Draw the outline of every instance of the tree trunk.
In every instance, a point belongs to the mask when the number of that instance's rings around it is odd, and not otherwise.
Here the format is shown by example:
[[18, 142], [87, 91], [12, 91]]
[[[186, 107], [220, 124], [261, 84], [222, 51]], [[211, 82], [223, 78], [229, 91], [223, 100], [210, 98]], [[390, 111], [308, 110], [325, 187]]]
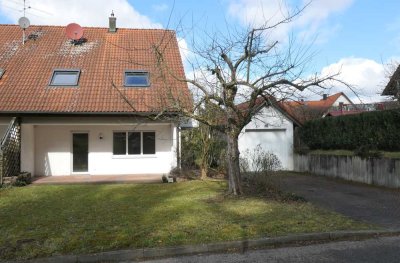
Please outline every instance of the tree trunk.
[[241, 177], [240, 172], [239, 160], [238, 137], [238, 133], [234, 132], [229, 132], [225, 135], [227, 135], [227, 163], [229, 182], [229, 192], [235, 195], [241, 195], [242, 193]]
[[208, 171], [209, 165], [209, 161], [210, 147], [211, 141], [209, 137], [209, 133], [208, 126], [205, 130], [203, 126], [203, 130], [201, 131], [202, 141], [202, 148], [200, 164], [201, 176], [201, 180], [203, 180], [207, 178]]
[[207, 165], [203, 165], [205, 166], [200, 167], [200, 173], [201, 171], [200, 175], [200, 179], [203, 180], [207, 178], [208, 170], [208, 169]]

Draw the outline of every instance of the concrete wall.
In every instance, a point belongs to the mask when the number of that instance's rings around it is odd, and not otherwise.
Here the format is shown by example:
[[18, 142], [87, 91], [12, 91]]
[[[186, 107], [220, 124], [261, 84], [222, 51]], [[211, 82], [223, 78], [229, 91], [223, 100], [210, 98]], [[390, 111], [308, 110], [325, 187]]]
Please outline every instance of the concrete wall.
[[[36, 176], [54, 176], [69, 175], [73, 174], [72, 169], [72, 134], [75, 132], [87, 132], [89, 135], [89, 149], [88, 160], [89, 170], [87, 174], [94, 175], [146, 174], [159, 174], [168, 173], [172, 168], [176, 166], [176, 142], [177, 138], [176, 127], [173, 123], [157, 123], [129, 124], [123, 123], [119, 124], [113, 123], [103, 124], [82, 124], [76, 123], [67, 124], [57, 123], [49, 124], [45, 121], [37, 122], [27, 120], [22, 126], [22, 145], [21, 162], [22, 170], [31, 172]], [[113, 131], [154, 131], [156, 134], [156, 155], [116, 156], [112, 155], [113, 144]], [[102, 140], [98, 137], [102, 133]]]
[[278, 156], [278, 157], [282, 163], [283, 168], [287, 170], [293, 170], [293, 122], [273, 107], [264, 107], [257, 116], [253, 117], [252, 121], [243, 129], [239, 137], [239, 150], [241, 153], [241, 157], [245, 157], [244, 153], [248, 149], [251, 151], [256, 148], [259, 143], [263, 150], [271, 152]]
[[319, 175], [324, 176], [340, 178], [351, 181], [393, 188], [400, 188], [400, 159], [378, 158], [373, 158], [363, 159], [357, 156], [339, 156], [317, 155], [295, 155], [294, 157], [294, 170], [300, 172], [308, 172]]

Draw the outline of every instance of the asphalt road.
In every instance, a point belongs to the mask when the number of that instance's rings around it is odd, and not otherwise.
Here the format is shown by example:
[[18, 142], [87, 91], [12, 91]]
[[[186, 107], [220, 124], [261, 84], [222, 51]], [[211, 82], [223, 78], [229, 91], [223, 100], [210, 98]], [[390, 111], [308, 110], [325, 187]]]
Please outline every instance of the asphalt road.
[[251, 250], [244, 253], [215, 254], [209, 255], [200, 255], [171, 258], [149, 261], [145, 261], [148, 263], [164, 263], [189, 262], [191, 263], [202, 262], [277, 262], [282, 263], [287, 262], [310, 263], [314, 262], [331, 263], [343, 262], [360, 263], [380, 262], [389, 263], [396, 263], [400, 262], [400, 237], [385, 237], [383, 238], [372, 239], [361, 241], [346, 241], [297, 247], [280, 248], [274, 249]]

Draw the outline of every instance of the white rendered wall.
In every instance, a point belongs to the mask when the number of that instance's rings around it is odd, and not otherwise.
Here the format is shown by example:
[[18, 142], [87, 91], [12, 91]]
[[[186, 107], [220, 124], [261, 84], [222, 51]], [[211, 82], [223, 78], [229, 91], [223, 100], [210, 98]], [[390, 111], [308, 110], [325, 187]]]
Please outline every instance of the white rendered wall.
[[254, 116], [252, 120], [243, 130], [239, 137], [239, 150], [241, 154], [241, 157], [245, 157], [245, 152], [248, 148], [251, 152], [260, 144], [263, 150], [271, 152], [278, 156], [282, 164], [283, 169], [288, 170], [293, 170], [293, 122], [273, 107], [264, 107], [255, 118]]
[[35, 129], [34, 125], [30, 124], [23, 124], [22, 122], [21, 127], [21, 171], [25, 171], [30, 172], [33, 176], [35, 173], [35, 155], [34, 157], [35, 149]]
[[[173, 140], [174, 132], [177, 128], [172, 124], [167, 123], [158, 125], [154, 124], [128, 125], [129, 124], [113, 125], [81, 125], [77, 124], [71, 125], [36, 125], [35, 132], [35, 161], [34, 165], [35, 171], [35, 175], [56, 176], [69, 175], [73, 174], [72, 169], [72, 134], [75, 132], [89, 132], [89, 155], [88, 160], [89, 170], [87, 174], [94, 175], [111, 175], [134, 174], [161, 174], [168, 173], [172, 168], [176, 166], [176, 144]], [[113, 156], [112, 152], [113, 146], [113, 131], [155, 131], [156, 135], [156, 155], [129, 156]], [[99, 134], [103, 134], [103, 139], [99, 139]]]
[[12, 118], [6, 117], [0, 117], [0, 140], [2, 139], [9, 125]]
[[342, 102], [344, 104], [351, 104], [353, 103], [344, 96], [342, 94], [333, 104], [332, 106], [339, 106], [339, 103]]

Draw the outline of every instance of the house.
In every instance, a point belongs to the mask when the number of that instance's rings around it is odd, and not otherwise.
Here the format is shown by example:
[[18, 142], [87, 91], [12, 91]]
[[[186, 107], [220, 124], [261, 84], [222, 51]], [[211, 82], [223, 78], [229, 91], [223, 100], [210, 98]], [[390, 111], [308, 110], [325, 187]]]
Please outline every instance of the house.
[[384, 89], [381, 94], [383, 96], [391, 96], [397, 99], [400, 97], [400, 65], [399, 65], [391, 77], [389, 81]]
[[[25, 30], [26, 40], [22, 41], [22, 29], [14, 25], [0, 25], [0, 133], [5, 134], [6, 127], [13, 128], [10, 122], [13, 117], [18, 118], [14, 125], [20, 127], [20, 135], [17, 139], [21, 141], [20, 170], [30, 172], [36, 176], [58, 176], [86, 174], [90, 175], [165, 174], [178, 165], [179, 147], [179, 107], [191, 107], [191, 97], [186, 83], [176, 80], [185, 76], [175, 32], [170, 30], [152, 29], [128, 29], [115, 27], [115, 17], [110, 17], [110, 28], [91, 27], [83, 28], [83, 38], [71, 40], [66, 36], [66, 27], [56, 26], [31, 26]], [[161, 68], [168, 68], [168, 73], [164, 72]]]
[[[258, 109], [256, 115], [252, 118], [251, 122], [246, 125], [239, 136], [238, 143], [240, 153], [242, 158], [248, 158], [245, 153], [248, 151], [253, 152], [259, 145], [263, 151], [274, 153], [279, 159], [284, 170], [293, 170], [293, 149], [295, 128], [300, 126], [301, 124], [283, 102], [279, 102], [271, 98], [268, 101], [263, 98], [258, 98], [256, 102]], [[242, 107], [246, 107], [244, 103]]]
[[354, 104], [343, 92], [340, 92], [329, 96], [326, 94], [323, 95], [322, 99], [318, 100], [314, 100], [306, 101], [303, 100], [299, 101], [286, 101], [285, 104], [287, 110], [293, 115], [302, 123], [314, 119], [316, 119], [328, 116], [336, 116], [340, 115], [353, 114], [359, 111], [357, 110], [350, 110]]

